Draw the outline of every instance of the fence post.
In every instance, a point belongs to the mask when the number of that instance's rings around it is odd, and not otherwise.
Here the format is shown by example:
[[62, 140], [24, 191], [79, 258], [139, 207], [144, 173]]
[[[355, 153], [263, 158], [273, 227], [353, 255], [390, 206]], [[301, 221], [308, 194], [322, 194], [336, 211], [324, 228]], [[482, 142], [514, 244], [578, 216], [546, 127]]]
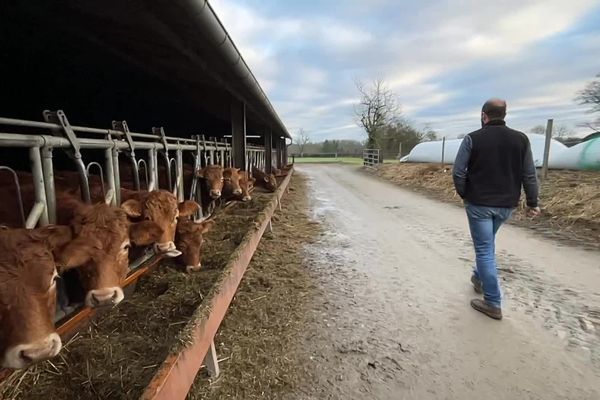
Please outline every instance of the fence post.
[[543, 158], [542, 175], [543, 179], [546, 179], [548, 170], [548, 166], [550, 146], [551, 142], [553, 127], [553, 119], [548, 119], [546, 129], [546, 134], [544, 152]]
[[445, 158], [444, 160], [445, 152], [445, 139], [446, 141], [445, 135], [442, 139], [442, 148], [441, 163], [443, 168], [444, 164]]

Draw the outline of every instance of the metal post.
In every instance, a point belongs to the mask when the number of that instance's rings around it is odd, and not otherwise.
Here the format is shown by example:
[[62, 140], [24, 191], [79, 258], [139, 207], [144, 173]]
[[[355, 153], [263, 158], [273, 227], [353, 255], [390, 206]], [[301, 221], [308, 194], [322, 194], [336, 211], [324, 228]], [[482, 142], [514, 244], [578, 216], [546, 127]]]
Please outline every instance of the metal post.
[[[48, 224], [49, 222], [46, 197], [43, 173], [42, 164], [40, 153], [40, 149], [37, 147], [31, 147], [29, 150], [29, 158], [30, 156], [32, 175], [34, 184], [35, 198], [35, 205], [32, 214], [36, 213], [40, 213], [39, 217], [39, 221], [42, 226]], [[35, 221], [29, 222], [33, 224], [32, 229], [38, 221], [36, 217]]]
[[445, 135], [442, 139], [442, 150], [441, 161], [442, 167], [444, 166], [445, 148], [445, 139], [446, 141]]
[[148, 185], [148, 191], [158, 190], [157, 167], [157, 160], [156, 149], [148, 149], [149, 173], [149, 177], [150, 181]]
[[113, 153], [112, 149], [105, 149], [105, 162], [106, 170], [104, 179], [107, 181], [108, 187], [108, 191], [113, 190], [114, 195], [110, 203], [111, 205], [115, 206], [117, 203], [116, 195], [117, 191], [115, 183], [115, 178], [113, 157]]
[[550, 147], [553, 130], [553, 119], [548, 119], [547, 123], [546, 132], [544, 152], [543, 158], [542, 175], [543, 179], [547, 178], [548, 167]]
[[183, 154], [181, 149], [176, 149], [176, 178], [177, 192], [177, 196], [178, 202], [184, 201], [184, 185], [183, 162]]
[[41, 148], [42, 164], [42, 168], [44, 183], [47, 209], [48, 221], [51, 225], [56, 223], [56, 201], [54, 181], [52, 157], [52, 148], [45, 146]]
[[[111, 150], [112, 166], [113, 177], [115, 189], [114, 194], [114, 204], [119, 207], [121, 203], [121, 191], [119, 159], [119, 151], [116, 144], [116, 141], [113, 141], [113, 146]], [[136, 167], [132, 172], [133, 174], [138, 175], [137, 162]], [[135, 158], [131, 158], [131, 161], [134, 162]], [[138, 186], [139, 184], [139, 178], [138, 180]]]
[[235, 99], [231, 99], [231, 118], [232, 140], [233, 163], [233, 167], [238, 168], [244, 171], [247, 170], [246, 163], [246, 118], [245, 103], [239, 101]]
[[216, 350], [214, 343], [212, 340], [210, 347], [204, 359], [204, 363], [210, 376], [216, 378], [219, 376], [220, 372]]

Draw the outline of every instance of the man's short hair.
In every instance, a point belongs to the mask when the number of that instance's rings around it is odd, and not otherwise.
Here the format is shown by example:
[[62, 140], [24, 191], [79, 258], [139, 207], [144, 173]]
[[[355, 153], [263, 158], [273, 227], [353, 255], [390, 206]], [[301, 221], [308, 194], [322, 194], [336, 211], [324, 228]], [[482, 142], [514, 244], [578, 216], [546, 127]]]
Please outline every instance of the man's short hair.
[[506, 103], [504, 100], [496, 99], [490, 99], [484, 103], [482, 108], [482, 112], [485, 113], [490, 120], [503, 120], [506, 115]]

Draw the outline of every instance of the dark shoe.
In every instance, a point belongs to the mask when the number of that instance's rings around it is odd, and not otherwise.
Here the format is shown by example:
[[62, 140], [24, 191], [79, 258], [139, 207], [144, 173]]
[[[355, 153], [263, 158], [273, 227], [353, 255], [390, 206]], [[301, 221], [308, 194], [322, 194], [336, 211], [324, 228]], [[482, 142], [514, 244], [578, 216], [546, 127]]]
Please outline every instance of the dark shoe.
[[502, 313], [501, 308], [490, 305], [483, 300], [479, 299], [472, 299], [471, 302], [471, 306], [476, 310], [481, 312], [494, 319], [501, 320], [502, 318]]
[[479, 294], [482, 294], [483, 292], [482, 288], [482, 284], [480, 280], [474, 275], [472, 275], [471, 278], [471, 282], [473, 285], [474, 291]]

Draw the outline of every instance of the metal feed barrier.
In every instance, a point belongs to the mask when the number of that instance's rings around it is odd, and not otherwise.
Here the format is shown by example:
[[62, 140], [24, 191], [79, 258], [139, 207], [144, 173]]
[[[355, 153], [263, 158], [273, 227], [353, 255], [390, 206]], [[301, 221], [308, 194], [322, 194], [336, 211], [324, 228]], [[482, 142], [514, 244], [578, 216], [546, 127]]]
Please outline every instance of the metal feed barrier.
[[[194, 172], [209, 164], [216, 164], [226, 167], [232, 166], [233, 146], [225, 140], [207, 139], [202, 135], [186, 138], [167, 136], [163, 128], [154, 128], [151, 134], [130, 132], [126, 121], [113, 121], [110, 129], [93, 128], [70, 125], [66, 116], [62, 111], [44, 111], [45, 122], [5, 118], [0, 118], [0, 148], [15, 148], [28, 149], [30, 170], [33, 181], [34, 202], [31, 209], [25, 210], [21, 196], [21, 185], [17, 172], [9, 166], [0, 166], [0, 174], [9, 174], [14, 190], [10, 189], [11, 197], [18, 203], [21, 226], [29, 229], [39, 226], [56, 223], [55, 159], [53, 155], [56, 148], [65, 151], [71, 160], [78, 174], [82, 200], [87, 203], [91, 201], [89, 181], [91, 171], [99, 172], [102, 193], [112, 205], [119, 206], [121, 202], [120, 195], [121, 182], [120, 157], [125, 156], [131, 169], [134, 190], [175, 189], [178, 201], [184, 201], [184, 189], [183, 168], [185, 155], [193, 160]], [[246, 146], [246, 169], [250, 171], [252, 166], [265, 170], [265, 148], [257, 146]], [[189, 199], [201, 203], [199, 180], [194, 173], [189, 190]], [[129, 267], [132, 272], [153, 258], [155, 254], [149, 246], [144, 255], [132, 262]], [[86, 153], [90, 150], [103, 150], [103, 161], [86, 161]], [[162, 186], [159, 177], [159, 165], [164, 167], [165, 179]], [[195, 218], [205, 217], [200, 209]], [[30, 133], [15, 133], [26, 129]]]
[[380, 149], [367, 149], [363, 150], [363, 165], [367, 167], [374, 168], [378, 165], [380, 164]]

